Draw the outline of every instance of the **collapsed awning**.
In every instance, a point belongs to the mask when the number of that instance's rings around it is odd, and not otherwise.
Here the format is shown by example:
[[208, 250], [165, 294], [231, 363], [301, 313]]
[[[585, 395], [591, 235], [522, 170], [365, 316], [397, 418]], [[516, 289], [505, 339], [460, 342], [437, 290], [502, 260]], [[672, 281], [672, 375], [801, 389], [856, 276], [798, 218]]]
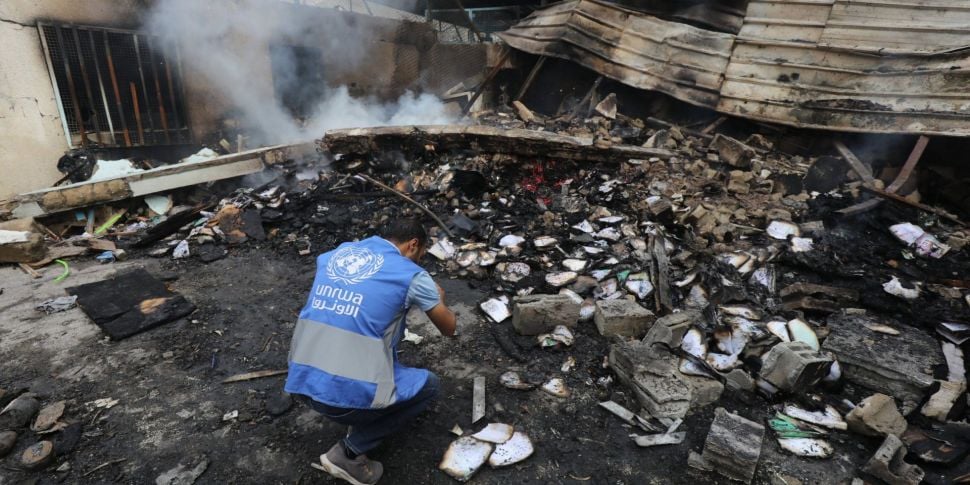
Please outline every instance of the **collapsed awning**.
[[625, 84], [639, 88], [660, 91], [691, 104], [707, 107], [726, 114], [802, 127], [858, 132], [903, 133], [970, 136], [970, 9], [961, 0], [938, 0], [929, 8], [921, 2], [825, 0], [750, 1], [739, 35], [715, 32], [651, 16], [597, 0], [573, 0], [538, 11], [499, 36], [513, 48], [534, 54], [568, 59]]

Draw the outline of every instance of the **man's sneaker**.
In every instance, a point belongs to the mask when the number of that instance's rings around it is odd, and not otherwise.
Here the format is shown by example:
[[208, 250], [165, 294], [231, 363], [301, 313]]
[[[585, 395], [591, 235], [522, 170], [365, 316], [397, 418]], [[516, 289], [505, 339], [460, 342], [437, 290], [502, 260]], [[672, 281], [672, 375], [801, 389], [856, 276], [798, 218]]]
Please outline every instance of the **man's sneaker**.
[[347, 458], [342, 441], [336, 444], [325, 454], [320, 456], [322, 469], [331, 475], [355, 485], [375, 485], [381, 477], [383, 472], [383, 465], [379, 462], [370, 460], [364, 455], [360, 455], [352, 460]]

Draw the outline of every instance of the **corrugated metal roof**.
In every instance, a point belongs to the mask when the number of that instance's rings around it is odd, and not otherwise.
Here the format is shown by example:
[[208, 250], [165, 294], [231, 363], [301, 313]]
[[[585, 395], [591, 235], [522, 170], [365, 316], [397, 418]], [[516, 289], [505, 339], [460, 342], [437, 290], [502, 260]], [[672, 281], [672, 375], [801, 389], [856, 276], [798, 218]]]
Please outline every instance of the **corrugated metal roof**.
[[638, 88], [660, 91], [693, 104], [714, 108], [718, 102], [723, 72], [727, 66], [734, 38], [731, 34], [713, 32], [683, 24], [664, 20], [595, 0], [578, 0], [558, 4], [533, 14], [499, 36], [512, 47], [532, 53], [568, 59], [609, 77]]
[[964, 48], [970, 39], [970, 4], [965, 0], [751, 0], [741, 31], [736, 37], [669, 22], [593, 0], [582, 0], [560, 4], [532, 16], [502, 36], [512, 47], [530, 52], [568, 58], [628, 85], [665, 92], [681, 100], [738, 116], [804, 127], [863, 132], [894, 132], [970, 136], [970, 48]]

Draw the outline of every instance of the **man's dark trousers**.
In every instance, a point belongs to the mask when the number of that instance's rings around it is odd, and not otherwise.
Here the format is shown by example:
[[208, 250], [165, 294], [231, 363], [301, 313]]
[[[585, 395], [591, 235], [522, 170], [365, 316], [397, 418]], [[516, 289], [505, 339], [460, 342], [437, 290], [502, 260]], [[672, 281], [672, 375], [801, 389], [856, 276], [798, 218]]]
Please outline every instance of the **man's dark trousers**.
[[348, 434], [342, 441], [345, 447], [356, 455], [365, 454], [379, 445], [384, 438], [400, 429], [416, 416], [426, 409], [439, 392], [439, 380], [435, 374], [429, 372], [427, 380], [421, 390], [411, 399], [395, 403], [388, 407], [380, 409], [350, 409], [335, 407], [310, 400], [312, 408], [334, 422], [350, 426]]

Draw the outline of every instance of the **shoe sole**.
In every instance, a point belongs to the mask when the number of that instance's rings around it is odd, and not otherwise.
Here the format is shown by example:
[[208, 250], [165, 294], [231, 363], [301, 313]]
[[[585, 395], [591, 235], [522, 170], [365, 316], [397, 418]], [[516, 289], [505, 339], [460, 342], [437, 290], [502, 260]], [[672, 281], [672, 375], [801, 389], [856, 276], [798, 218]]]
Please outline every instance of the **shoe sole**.
[[344, 480], [354, 485], [371, 485], [358, 481], [341, 468], [332, 463], [325, 454], [320, 456], [320, 464], [312, 463], [311, 466], [327, 473], [336, 478]]

